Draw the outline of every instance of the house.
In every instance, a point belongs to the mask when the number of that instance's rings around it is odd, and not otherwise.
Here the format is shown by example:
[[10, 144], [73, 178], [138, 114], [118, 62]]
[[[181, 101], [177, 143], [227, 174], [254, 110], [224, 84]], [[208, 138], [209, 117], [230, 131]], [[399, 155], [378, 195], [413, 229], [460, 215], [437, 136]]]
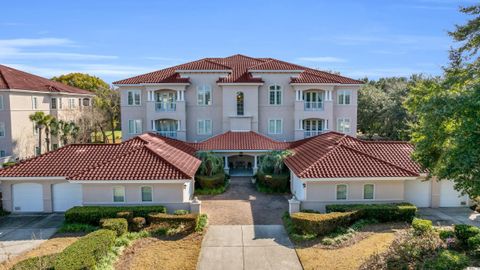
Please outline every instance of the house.
[[[294, 154], [285, 160], [291, 174], [291, 188], [294, 199], [290, 200], [291, 210], [310, 209], [324, 211], [326, 204], [345, 203], [411, 202], [421, 207], [439, 207], [460, 206], [468, 204], [468, 198], [455, 191], [450, 181], [424, 181], [425, 175], [421, 168], [409, 158], [413, 148], [410, 144], [402, 142], [367, 142], [336, 132], [329, 132], [305, 139], [291, 142], [279, 142], [255, 132], [234, 132], [230, 131], [200, 143], [189, 143], [152, 133], [145, 133], [118, 144], [71, 144], [34, 158], [28, 159], [13, 166], [0, 170], [0, 177], [3, 193], [3, 208], [8, 211], [19, 212], [41, 212], [64, 211], [75, 205], [131, 205], [158, 204], [166, 206], [169, 211], [181, 209], [196, 211], [198, 202], [193, 199], [195, 181], [194, 176], [201, 162], [195, 156], [196, 151], [210, 151], [226, 157], [231, 154], [259, 156], [273, 150], [290, 149]], [[227, 161], [224, 169], [228, 170]]]
[[[39, 151], [38, 146], [38, 130], [29, 118], [29, 115], [40, 111], [53, 116], [60, 120], [71, 121], [77, 120], [83, 112], [88, 111], [91, 106], [91, 100], [93, 96], [91, 92], [73, 87], [2, 65], [0, 65], [0, 157], [4, 161], [18, 158], [22, 159], [36, 155]], [[52, 138], [52, 148], [58, 147], [59, 142]], [[45, 142], [41, 142], [44, 146], [45, 150]]]

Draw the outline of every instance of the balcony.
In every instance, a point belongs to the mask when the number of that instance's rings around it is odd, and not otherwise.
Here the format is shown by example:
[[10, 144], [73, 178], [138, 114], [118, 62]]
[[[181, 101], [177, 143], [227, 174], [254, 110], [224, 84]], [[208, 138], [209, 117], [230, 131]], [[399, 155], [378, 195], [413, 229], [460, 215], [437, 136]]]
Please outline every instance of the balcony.
[[305, 130], [304, 133], [304, 138], [306, 138], [316, 136], [321, 134], [325, 132], [325, 130]]
[[177, 137], [177, 131], [160, 131], [156, 130], [158, 131], [154, 131], [158, 134], [162, 136], [176, 139]]
[[323, 111], [324, 107], [323, 106], [323, 102], [318, 102], [304, 101], [304, 110], [307, 111]]
[[155, 111], [158, 112], [171, 112], [176, 111], [176, 102], [155, 102]]

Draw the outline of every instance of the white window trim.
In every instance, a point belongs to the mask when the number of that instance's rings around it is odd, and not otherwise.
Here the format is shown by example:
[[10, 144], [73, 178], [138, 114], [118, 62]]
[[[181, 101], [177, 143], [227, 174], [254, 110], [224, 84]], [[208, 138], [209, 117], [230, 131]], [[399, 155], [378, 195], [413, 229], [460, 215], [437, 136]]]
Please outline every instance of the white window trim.
[[[351, 119], [348, 117], [340, 117], [338, 118], [337, 119], [337, 126], [336, 130], [343, 133], [351, 133], [352, 131]], [[349, 130], [347, 131], [346, 132], [344, 128], [340, 129], [343, 126], [339, 123], [341, 122], [345, 122], [345, 120], [348, 120], [349, 124]]]
[[[350, 90], [338, 90], [337, 93], [337, 105], [344, 106], [348, 106], [352, 105], [352, 91]], [[349, 104], [345, 104], [345, 94], [348, 94], [350, 96], [349, 100]], [[341, 105], [339, 96], [341, 95], [342, 92], [344, 96], [343, 101], [344, 103], [342, 104]]]
[[[276, 135], [283, 134], [283, 119], [281, 118], [272, 118], [268, 119], [267, 133], [272, 135]], [[281, 125], [279, 134], [278, 132], [276, 133], [272, 133], [270, 130], [270, 123], [271, 121], [275, 121], [275, 128], [276, 126], [276, 121], [280, 121]]]
[[[125, 186], [113, 186], [112, 189], [112, 202], [115, 203], [125, 203], [126, 201], [126, 193]], [[123, 191], [123, 201], [119, 202], [115, 202], [114, 198], [115, 196], [115, 188], [121, 188]]]
[[[133, 135], [137, 134], [141, 134], [143, 129], [143, 124], [141, 119], [129, 119], [128, 122], [127, 131], [128, 129], [128, 134], [132, 134]], [[137, 130], [136, 125], [136, 121], [139, 121], [140, 123], [140, 130]], [[130, 132], [130, 124], [131, 120], [133, 123], [133, 132]]]
[[[197, 106], [212, 106], [213, 104], [213, 88], [211, 85], [207, 84], [204, 84], [197, 86], [196, 98], [196, 102]], [[206, 97], [205, 93], [206, 93], [205, 87], [208, 87], [210, 94], [210, 103], [209, 105], [207, 101], [206, 103]], [[205, 103], [201, 104], [199, 103], [199, 99], [198, 98], [199, 94], [202, 90], [203, 91], [202, 96], [203, 94], [204, 102]]]
[[[349, 188], [348, 184], [336, 184], [335, 187], [335, 200], [338, 201], [347, 201], [349, 198]], [[346, 188], [346, 198], [344, 199], [338, 199], [338, 186], [345, 186]]]
[[[129, 90], [127, 91], [126, 106], [141, 106], [142, 104], [142, 97], [141, 90]], [[139, 104], [135, 104], [135, 94], [138, 93], [139, 95]], [[128, 101], [129, 93], [132, 93], [132, 104], [129, 104], [129, 99]]]
[[[211, 119], [198, 119], [197, 122], [197, 135], [211, 135], [213, 132], [213, 123]], [[209, 121], [210, 123], [210, 132], [207, 132], [206, 126], [206, 122]], [[200, 132], [199, 126], [200, 122], [203, 122], [203, 126], [204, 128], [203, 132]]]
[[37, 110], [38, 108], [38, 97], [34, 96], [32, 96], [32, 110]]
[[4, 96], [2, 95], [0, 95], [0, 111], [5, 109], [4, 102]]
[[74, 109], [78, 106], [76, 106], [77, 99], [75, 98], [68, 98], [68, 109]]
[[[283, 105], [283, 99], [284, 101], [283, 92], [283, 87], [281, 85], [275, 84], [270, 84], [268, 88], [268, 105], [271, 106], [279, 106]], [[272, 104], [270, 102], [270, 96], [271, 92], [278, 92], [276, 91], [280, 91], [280, 103], [276, 103]], [[273, 86], [277, 86], [280, 87], [279, 90], [273, 90], [269, 88]], [[276, 99], [276, 94], [275, 96], [275, 101]]]
[[0, 136], [0, 138], [4, 138], [6, 135], [6, 127], [5, 122], [0, 122], [0, 129], [4, 128], [3, 129], [3, 136]]
[[[143, 202], [147, 203], [151, 202], [150, 203], [154, 201], [154, 191], [153, 186], [149, 185], [143, 185], [141, 186], [140, 187], [140, 201]], [[145, 187], [149, 187], [151, 190], [151, 201], [144, 201], [143, 198], [142, 193], [142, 189]]]
[[[375, 184], [371, 183], [366, 183], [363, 185], [362, 192], [362, 199], [365, 200], [370, 201], [375, 200], [376, 196], [375, 195], [375, 188], [376, 190]], [[365, 196], [365, 186], [367, 185], [372, 185], [373, 187], [373, 198], [371, 199], [366, 199]]]

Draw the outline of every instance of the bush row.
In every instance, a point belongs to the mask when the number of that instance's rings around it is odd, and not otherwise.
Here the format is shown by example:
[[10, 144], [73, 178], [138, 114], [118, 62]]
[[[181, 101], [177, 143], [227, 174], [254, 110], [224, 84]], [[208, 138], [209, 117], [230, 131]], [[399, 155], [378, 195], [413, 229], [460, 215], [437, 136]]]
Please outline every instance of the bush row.
[[220, 187], [224, 185], [225, 183], [226, 177], [224, 173], [220, 173], [212, 176], [197, 175], [196, 174], [195, 179], [199, 184], [202, 189], [212, 189]]
[[289, 185], [290, 175], [288, 174], [281, 174], [277, 175], [271, 174], [265, 174], [259, 171], [256, 176], [258, 183], [273, 190], [274, 191], [280, 192], [284, 192], [288, 191]]
[[100, 259], [106, 255], [114, 245], [116, 237], [116, 233], [110, 230], [102, 229], [91, 233], [81, 238], [68, 247], [57, 256], [54, 263], [54, 270], [95, 269]]
[[106, 219], [102, 219], [100, 222], [100, 226], [104, 229], [106, 229], [111, 230], [115, 232], [117, 236], [120, 236], [128, 232], [128, 221], [124, 218], [108, 218]]
[[323, 214], [309, 213], [301, 212], [292, 214], [291, 218], [295, 231], [299, 233], [305, 234], [309, 234], [324, 235], [334, 231], [339, 227], [345, 227], [350, 225], [361, 217], [360, 211], [353, 211], [351, 212], [338, 212]]
[[408, 203], [394, 203], [390, 204], [348, 204], [326, 205], [326, 213], [337, 212], [342, 212], [361, 211], [361, 218], [368, 219], [374, 219], [380, 222], [405, 221], [410, 223], [416, 215], [417, 209], [415, 205]]
[[131, 212], [133, 217], [147, 217], [148, 214], [154, 212], [162, 213], [166, 213], [166, 208], [163, 206], [97, 206], [79, 206], [69, 209], [65, 214], [65, 221], [68, 223], [77, 223], [90, 224], [96, 226], [98, 226], [101, 219], [108, 218], [116, 218], [118, 212]]
[[181, 224], [185, 225], [187, 228], [192, 230], [196, 228], [199, 220], [199, 214], [185, 214], [181, 215], [160, 213], [152, 213], [148, 215], [147, 219], [149, 223], [154, 224], [160, 225], [163, 227], [168, 227], [177, 226]]

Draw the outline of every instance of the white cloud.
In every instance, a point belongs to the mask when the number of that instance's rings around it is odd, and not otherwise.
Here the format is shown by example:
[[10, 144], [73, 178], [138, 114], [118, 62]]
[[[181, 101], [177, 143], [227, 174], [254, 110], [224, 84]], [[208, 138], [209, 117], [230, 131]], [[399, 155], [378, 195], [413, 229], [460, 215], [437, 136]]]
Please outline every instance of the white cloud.
[[73, 44], [71, 40], [63, 38], [39, 38], [35, 39], [25, 38], [21, 38], [19, 39], [0, 39], [0, 47], [9, 47], [13, 48], [22, 47], [28, 47], [49, 46], [61, 46]]
[[308, 62], [325, 63], [335, 63], [346, 62], [346, 60], [342, 58], [340, 58], [329, 56], [324, 56], [322, 57], [303, 57], [297, 58], [297, 61], [302, 62]]

